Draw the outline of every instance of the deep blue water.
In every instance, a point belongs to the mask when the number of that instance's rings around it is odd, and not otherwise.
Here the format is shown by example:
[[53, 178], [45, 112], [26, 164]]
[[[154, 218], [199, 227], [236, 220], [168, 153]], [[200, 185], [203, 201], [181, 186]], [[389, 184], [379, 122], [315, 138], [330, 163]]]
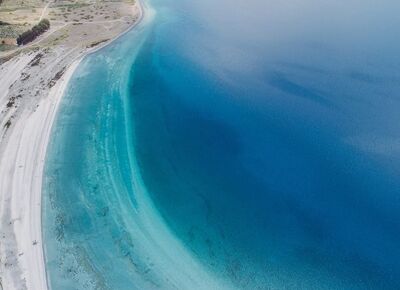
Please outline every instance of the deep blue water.
[[85, 58], [75, 74], [64, 97], [54, 130], [47, 161], [44, 200], [44, 239], [49, 283], [53, 289], [223, 289], [400, 289], [400, 78], [399, 3], [394, 1], [356, 1], [249, 1], [245, 3], [214, 1], [152, 0], [151, 4], [157, 13], [146, 10], [147, 18], [137, 27], [109, 46]]

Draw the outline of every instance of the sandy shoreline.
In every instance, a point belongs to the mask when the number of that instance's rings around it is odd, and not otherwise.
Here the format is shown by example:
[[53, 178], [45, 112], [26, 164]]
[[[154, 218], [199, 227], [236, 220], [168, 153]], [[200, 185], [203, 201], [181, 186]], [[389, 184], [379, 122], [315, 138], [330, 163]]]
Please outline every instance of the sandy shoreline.
[[46, 150], [56, 112], [65, 88], [79, 62], [75, 61], [64, 75], [53, 88], [48, 97], [41, 102], [37, 110], [31, 113], [27, 112], [16, 124], [2, 156], [0, 170], [0, 184], [6, 195], [1, 198], [1, 207], [9, 207], [12, 226], [17, 244], [15, 248], [19, 257], [24, 257], [15, 262], [19, 263], [20, 274], [24, 276], [26, 285], [20, 284], [17, 277], [12, 277], [15, 272], [4, 272], [11, 274], [11, 277], [4, 276], [3, 286], [6, 290], [24, 286], [28, 289], [47, 289], [42, 246], [41, 229], [41, 197], [42, 179]]
[[[80, 61], [87, 55], [107, 45], [134, 27], [142, 19], [143, 9], [140, 3], [136, 3], [138, 15], [134, 22], [104, 45], [90, 48], [65, 50], [55, 50], [54, 55], [56, 61], [63, 60], [53, 68], [48, 88], [44, 92], [34, 95], [35, 99], [23, 100], [18, 102], [19, 98], [23, 99], [23, 93], [21, 89], [17, 90], [17, 85], [30, 75], [26, 72], [36, 73], [30, 66], [38, 56], [38, 52], [27, 52], [17, 56], [0, 66], [0, 105], [2, 109], [0, 121], [0, 219], [0, 256], [1, 260], [0, 271], [0, 289], [33, 289], [44, 290], [48, 288], [47, 284], [42, 239], [41, 216], [41, 197], [43, 174], [46, 152], [54, 120], [65, 89]], [[35, 89], [44, 82], [42, 78], [38, 77], [20, 85], [25, 88], [29, 84]], [[62, 72], [61, 77], [54, 79], [54, 71]], [[45, 65], [42, 74], [50, 74]], [[47, 61], [51, 62], [51, 55]]]

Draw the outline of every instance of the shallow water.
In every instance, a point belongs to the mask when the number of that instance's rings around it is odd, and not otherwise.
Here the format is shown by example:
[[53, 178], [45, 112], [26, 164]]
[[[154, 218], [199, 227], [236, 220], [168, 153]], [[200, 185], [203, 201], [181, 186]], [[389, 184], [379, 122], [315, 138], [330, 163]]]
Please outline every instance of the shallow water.
[[381, 1], [379, 8], [374, 1], [252, 1], [234, 4], [230, 1], [154, 1], [150, 3], [157, 13], [146, 10], [147, 18], [136, 28], [106, 48], [85, 58], [75, 74], [63, 100], [47, 158], [44, 194], [44, 244], [49, 283], [53, 289], [151, 289], [155, 288], [202, 289], [400, 289], [400, 206], [398, 197], [400, 193], [400, 121], [400, 75], [399, 4], [395, 1]]

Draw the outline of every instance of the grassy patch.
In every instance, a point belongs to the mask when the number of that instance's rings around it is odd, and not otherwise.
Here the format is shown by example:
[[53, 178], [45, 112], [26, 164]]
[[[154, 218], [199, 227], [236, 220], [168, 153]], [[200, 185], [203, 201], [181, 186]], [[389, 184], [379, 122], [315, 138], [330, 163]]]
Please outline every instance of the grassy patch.
[[16, 46], [11, 45], [3, 44], [0, 43], [0, 51], [5, 51], [10, 50], [15, 48]]

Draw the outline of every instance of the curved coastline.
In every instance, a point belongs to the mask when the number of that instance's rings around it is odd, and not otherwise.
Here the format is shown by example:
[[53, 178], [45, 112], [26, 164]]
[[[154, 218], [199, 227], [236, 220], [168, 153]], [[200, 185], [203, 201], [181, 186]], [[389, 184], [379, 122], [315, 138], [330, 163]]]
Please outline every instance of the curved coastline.
[[[102, 160], [101, 164], [96, 164], [84, 171], [84, 180], [88, 179], [89, 189], [83, 186], [80, 191], [90, 190], [91, 186], [99, 187], [95, 195], [105, 197], [104, 204], [108, 210], [97, 209], [98, 197], [79, 197], [79, 205], [66, 199], [66, 202], [58, 201], [59, 206], [63, 209], [50, 209], [56, 207], [54, 194], [57, 190], [55, 183], [62, 183], [62, 181], [54, 181], [50, 173], [46, 184], [47, 191], [45, 204], [47, 220], [65, 219], [70, 219], [74, 217], [67, 217], [62, 213], [73, 211], [76, 207], [84, 206], [77, 214], [81, 215], [86, 210], [84, 203], [90, 202], [90, 210], [86, 213], [81, 225], [75, 225], [84, 231], [90, 231], [83, 234], [85, 241], [88, 245], [82, 245], [79, 241], [79, 237], [74, 241], [84, 248], [80, 250], [81, 254], [77, 253], [71, 254], [71, 251], [76, 251], [76, 247], [68, 248], [68, 241], [71, 245], [71, 237], [63, 238], [70, 233], [65, 233], [71, 225], [65, 225], [63, 221], [58, 226], [50, 225], [44, 226], [51, 228], [46, 231], [53, 240], [53, 244], [47, 246], [47, 252], [52, 252], [52, 255], [44, 254], [50, 256], [54, 259], [45, 261], [47, 265], [52, 265], [51, 269], [66, 267], [73, 267], [74, 277], [69, 279], [76, 282], [60, 282], [60, 270], [54, 270], [52, 274], [47, 273], [49, 288], [55, 280], [57, 289], [67, 289], [79, 285], [89, 285], [95, 289], [104, 283], [117, 289], [126, 289], [123, 287], [139, 287], [138, 289], [151, 285], [162, 285], [167, 288], [201, 288], [205, 286], [211, 289], [228, 289], [233, 288], [207, 270], [174, 235], [163, 220], [149, 197], [140, 175], [140, 171], [133, 153], [133, 146], [134, 133], [129, 120], [129, 94], [125, 88], [117, 89], [125, 83], [124, 80], [128, 80], [130, 73], [126, 73], [127, 66], [131, 70], [130, 65], [125, 65], [123, 69], [119, 69], [117, 65], [119, 77], [115, 84], [110, 82], [108, 88], [111, 92], [115, 90], [120, 96], [116, 95], [110, 98], [110, 108], [103, 111], [103, 106], [93, 110], [100, 114], [107, 113], [101, 117], [101, 123], [95, 134], [99, 135], [103, 134], [102, 126], [111, 126], [103, 133], [112, 136], [102, 142], [99, 151], [91, 152], [97, 144], [85, 144], [89, 155], [105, 156], [106, 160]], [[97, 257], [100, 253], [94, 253], [96, 245], [98, 239], [107, 241], [114, 234], [108, 234], [107, 229], [114, 232], [118, 230], [111, 226], [103, 225], [98, 228], [97, 223], [102, 223], [101, 219], [106, 216], [112, 216], [110, 219], [119, 221], [122, 225], [123, 239], [129, 239], [128, 245], [122, 246], [123, 258], [119, 257], [118, 252], [122, 250], [115, 245], [109, 244], [109, 248], [104, 248], [102, 254], [108, 262], [120, 266], [124, 264], [128, 254], [130, 266], [137, 270], [127, 271], [126, 275], [119, 273], [123, 278], [119, 285], [111, 284], [119, 282], [105, 281], [108, 277], [102, 277], [101, 270], [108, 265], [99, 265]], [[82, 95], [89, 93], [96, 95], [91, 89], [80, 91], [79, 84], [86, 83], [80, 79], [88, 75], [89, 66], [92, 72], [101, 70], [101, 67], [91, 67], [92, 64], [98, 64], [103, 56], [107, 59], [107, 53], [93, 56], [98, 58], [99, 62], [94, 59], [93, 61], [87, 60], [81, 67], [73, 86], [78, 86], [70, 90], [68, 97], [71, 101], [76, 98], [77, 91]], [[57, 158], [57, 152], [63, 151], [63, 155], [70, 155], [73, 151], [65, 152], [65, 140], [69, 140], [68, 135], [64, 137], [62, 132], [60, 136], [55, 136], [57, 146], [53, 144], [50, 161], [50, 172], [57, 172], [56, 164], [66, 159], [62, 157]], [[117, 121], [113, 120], [115, 116], [108, 111], [117, 111], [114, 107], [115, 99], [123, 98], [122, 115]], [[110, 179], [104, 186], [97, 185], [90, 185], [90, 179], [95, 178], [91, 174], [102, 176], [101, 170], [105, 170], [106, 175], [102, 180]], [[128, 161], [121, 161], [116, 158], [115, 164], [109, 164], [114, 157], [110, 157], [115, 154], [114, 150], [123, 150], [116, 155], [124, 155]], [[93, 227], [101, 232], [106, 231], [107, 236], [96, 235], [92, 242], [90, 232]], [[61, 106], [65, 111], [61, 113], [71, 119], [70, 113], [82, 115], [82, 112], [73, 112], [69, 111], [66, 106]], [[57, 244], [55, 235], [60, 232], [65, 245]], [[118, 177], [125, 174], [129, 171], [129, 176], [123, 180], [122, 185], [118, 183]], [[124, 127], [123, 132], [114, 132], [115, 126], [114, 122], [118, 122], [118, 126]], [[114, 139], [123, 139], [119, 149], [115, 149]], [[90, 211], [102, 211], [100, 218], [96, 215], [90, 217]], [[134, 54], [130, 58], [135, 59], [136, 54], [126, 49], [117, 52], [122, 54], [128, 52]], [[136, 249], [132, 252], [126, 248], [132, 242]], [[92, 259], [84, 265], [79, 265], [81, 261], [88, 259], [88, 254]], [[107, 74], [114, 74], [109, 72], [115, 66], [111, 64], [107, 70]], [[60, 128], [64, 127], [69, 122], [64, 120], [65, 124], [59, 124]], [[118, 208], [114, 214], [110, 213], [113, 207]], [[123, 169], [119, 168], [121, 162], [126, 163]], [[146, 10], [146, 14], [151, 18], [153, 14]], [[71, 105], [67, 100], [69, 106], [77, 106], [78, 111], [80, 105], [75, 104]], [[64, 172], [58, 175], [68, 175], [68, 169]], [[67, 265], [60, 265], [59, 261], [65, 261]], [[89, 229], [82, 229], [86, 222]], [[59, 190], [68, 192], [68, 188], [62, 188]], [[100, 94], [95, 99], [105, 98]], [[110, 255], [118, 255], [112, 258], [106, 259]], [[101, 77], [95, 81], [103, 82]], [[76, 255], [85, 255], [77, 259]], [[109, 190], [102, 189], [112, 186]], [[85, 123], [79, 125], [85, 128]], [[56, 127], [53, 132], [59, 132]], [[49, 240], [44, 233], [44, 239]], [[83, 135], [87, 134], [83, 128]], [[93, 109], [94, 107], [82, 104]], [[63, 169], [69, 166], [64, 164]], [[154, 269], [145, 269], [149, 266]], [[96, 272], [90, 275], [89, 271]], [[92, 198], [95, 200], [89, 200], [85, 198]], [[88, 160], [82, 160], [85, 164]], [[96, 266], [96, 270], [90, 268]], [[69, 283], [81, 283], [79, 284], [67, 284]], [[107, 64], [107, 60], [102, 60]], [[104, 190], [109, 194], [104, 194]], [[123, 149], [121, 147], [129, 147]]]
[[[385, 92], [390, 96], [399, 89], [392, 81], [399, 72], [382, 64], [394, 58], [393, 41], [386, 42], [372, 30], [367, 39], [378, 39], [379, 50], [387, 53], [387, 59], [373, 56], [376, 48], [357, 38], [345, 43], [331, 34], [324, 49], [307, 46], [311, 40], [321, 40], [328, 30], [341, 28], [343, 9], [327, 9], [334, 19], [325, 28], [312, 29], [310, 38], [295, 39], [280, 20], [263, 16], [266, 10], [277, 16], [288, 9], [284, 4], [266, 5], [259, 24], [259, 34], [252, 21], [257, 18], [257, 11], [242, 14], [244, 8], [226, 3], [148, 0], [134, 8], [134, 18], [121, 18], [112, 35], [102, 24], [93, 38], [64, 49], [56, 46], [37, 68], [32, 69], [30, 63], [45, 50], [28, 51], [0, 66], [0, 108], [8, 107], [7, 101], [18, 99], [12, 108], [0, 113], [0, 289], [94, 289], [243, 289], [292, 287], [302, 289], [360, 289], [371, 288], [400, 289], [398, 235], [395, 229], [399, 220], [397, 197], [400, 182], [395, 178], [399, 165], [391, 133], [398, 131], [396, 106], [376, 96], [376, 91]], [[148, 25], [153, 13], [142, 13], [146, 3], [157, 8], [157, 19]], [[352, 21], [342, 26], [351, 37], [357, 30]], [[307, 18], [308, 25], [322, 20], [314, 13]], [[225, 15], [243, 15], [239, 30], [233, 28], [238, 18]], [[288, 26], [303, 27], [285, 14]], [[357, 135], [361, 132], [379, 133], [378, 143], [371, 135]], [[269, 37], [282, 28], [282, 40]], [[345, 50], [338, 53], [328, 49], [338, 45]], [[325, 4], [314, 5], [310, 5], [324, 12]], [[246, 23], [250, 24], [251, 37], [245, 33]], [[364, 59], [369, 59], [371, 67], [364, 67]], [[361, 56], [356, 47], [366, 48]], [[23, 79], [26, 74], [32, 76], [28, 82]], [[369, 6], [356, 3], [355, 8]]]
[[[2, 214], [2, 254], [7, 258], [0, 271], [2, 278], [0, 282], [0, 289], [33, 289], [44, 290], [48, 289], [45, 263], [44, 244], [42, 225], [42, 187], [45, 162], [53, 125], [59, 110], [59, 105], [70, 80], [78, 66], [85, 57], [105, 47], [135, 27], [143, 19], [143, 7], [141, 2], [137, 0], [138, 18], [126, 29], [107, 42], [96, 47], [85, 49], [71, 55], [65, 54], [66, 70], [45, 95], [39, 100], [35, 109], [25, 110], [13, 119], [13, 125], [2, 138], [2, 143], [0, 165], [0, 182], [2, 190], [0, 196], [0, 206]], [[35, 56], [35, 53], [24, 53], [4, 65], [0, 73], [2, 80], [2, 94], [0, 94], [0, 105], [3, 106], [3, 101], [7, 101], [6, 97], [10, 86], [17, 81], [19, 76]]]
[[[43, 173], [44, 171], [45, 161], [47, 157], [47, 149], [54, 122], [55, 122], [61, 101], [67, 87], [75, 71], [81, 62], [87, 57], [107, 47], [137, 26], [143, 20], [145, 12], [145, 8], [143, 0], [137, 0], [139, 11], [139, 17], [130, 27], [106, 43], [94, 48], [90, 48], [75, 60], [67, 70], [64, 76], [57, 83], [53, 90], [52, 96], [56, 101], [52, 112], [50, 124], [47, 131], [47, 136], [43, 143], [43, 161], [41, 176], [40, 180], [44, 179]], [[42, 268], [39, 268], [39, 272], [43, 272], [45, 278], [45, 282], [41, 281], [40, 285], [36, 284], [32, 289], [39, 289], [43, 290], [50, 289], [49, 284], [49, 279], [45, 264], [46, 257], [44, 247], [44, 243], [41, 244], [41, 262]], [[45, 241], [43, 230], [43, 207], [41, 202], [40, 209], [40, 235], [43, 241]], [[43, 188], [43, 180], [40, 185], [40, 196], [43, 200], [42, 194]]]

